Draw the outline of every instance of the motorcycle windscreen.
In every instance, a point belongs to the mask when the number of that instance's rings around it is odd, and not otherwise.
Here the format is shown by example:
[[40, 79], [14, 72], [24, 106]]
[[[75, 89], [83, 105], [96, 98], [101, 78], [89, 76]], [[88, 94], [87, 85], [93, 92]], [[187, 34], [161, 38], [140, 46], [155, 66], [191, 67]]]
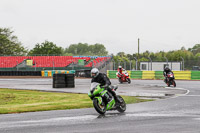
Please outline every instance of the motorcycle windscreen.
[[170, 72], [167, 74], [170, 75], [174, 73]]
[[90, 89], [91, 91], [95, 89], [95, 88], [100, 84], [96, 82], [92, 82], [91, 85]]

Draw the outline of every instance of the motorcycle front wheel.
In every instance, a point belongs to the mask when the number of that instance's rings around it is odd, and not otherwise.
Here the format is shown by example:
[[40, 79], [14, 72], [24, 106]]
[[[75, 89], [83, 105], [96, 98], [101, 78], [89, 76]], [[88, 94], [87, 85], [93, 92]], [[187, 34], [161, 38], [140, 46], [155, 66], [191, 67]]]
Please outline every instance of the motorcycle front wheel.
[[176, 87], [176, 83], [173, 79], [173, 83], [172, 83], [174, 87]]
[[127, 78], [127, 81], [130, 85], [131, 81], [130, 78]]
[[117, 103], [120, 104], [118, 108], [116, 109], [121, 113], [123, 113], [126, 109], [126, 104], [124, 100], [121, 96], [117, 95], [118, 99], [120, 99], [121, 103]]
[[106, 110], [106, 106], [104, 102], [102, 101], [101, 105], [98, 100], [99, 99], [94, 98], [96, 99], [93, 99], [93, 105], [96, 111], [100, 114], [105, 114]]
[[170, 83], [168, 82], [166, 83], [168, 87], [170, 87]]

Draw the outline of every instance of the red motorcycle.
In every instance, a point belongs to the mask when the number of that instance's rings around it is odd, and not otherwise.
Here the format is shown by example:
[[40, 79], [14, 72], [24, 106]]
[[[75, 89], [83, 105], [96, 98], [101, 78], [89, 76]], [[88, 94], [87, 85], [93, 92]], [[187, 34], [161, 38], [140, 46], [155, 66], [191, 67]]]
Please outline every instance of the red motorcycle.
[[121, 75], [118, 71], [116, 74], [120, 83], [127, 82], [130, 84], [131, 82], [131, 80], [130, 80], [128, 72], [124, 71], [126, 72], [123, 72]]
[[169, 88], [171, 84], [172, 85], [175, 87], [176, 87], [176, 82], [175, 81], [174, 74], [171, 72], [170, 71], [167, 75], [166, 80], [167, 81], [165, 81]]

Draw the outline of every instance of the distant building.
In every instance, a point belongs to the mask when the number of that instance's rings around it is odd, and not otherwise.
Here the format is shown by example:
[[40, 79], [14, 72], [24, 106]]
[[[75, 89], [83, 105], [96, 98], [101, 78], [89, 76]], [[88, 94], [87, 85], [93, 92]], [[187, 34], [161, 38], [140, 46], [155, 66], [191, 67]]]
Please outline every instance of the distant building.
[[140, 62], [140, 70], [145, 71], [145, 70], [148, 71], [163, 71], [165, 67], [166, 66], [170, 66], [168, 67], [172, 70], [176, 70], [178, 71], [182, 70], [182, 62], [167, 62], [169, 63], [165, 62]]

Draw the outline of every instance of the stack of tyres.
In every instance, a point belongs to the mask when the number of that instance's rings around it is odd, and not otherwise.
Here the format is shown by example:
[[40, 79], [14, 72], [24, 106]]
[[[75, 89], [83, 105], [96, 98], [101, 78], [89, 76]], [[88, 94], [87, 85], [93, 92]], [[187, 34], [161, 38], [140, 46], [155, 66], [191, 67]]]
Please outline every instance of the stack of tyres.
[[66, 74], [66, 87], [69, 88], [75, 87], [75, 83], [74, 76], [76, 75], [72, 74]]
[[66, 79], [66, 75], [64, 74], [54, 74], [53, 77], [53, 88], [65, 88], [66, 86], [66, 81], [65, 83]]
[[53, 88], [71, 88], [75, 87], [74, 74], [65, 74], [59, 73], [61, 74], [53, 74]]

